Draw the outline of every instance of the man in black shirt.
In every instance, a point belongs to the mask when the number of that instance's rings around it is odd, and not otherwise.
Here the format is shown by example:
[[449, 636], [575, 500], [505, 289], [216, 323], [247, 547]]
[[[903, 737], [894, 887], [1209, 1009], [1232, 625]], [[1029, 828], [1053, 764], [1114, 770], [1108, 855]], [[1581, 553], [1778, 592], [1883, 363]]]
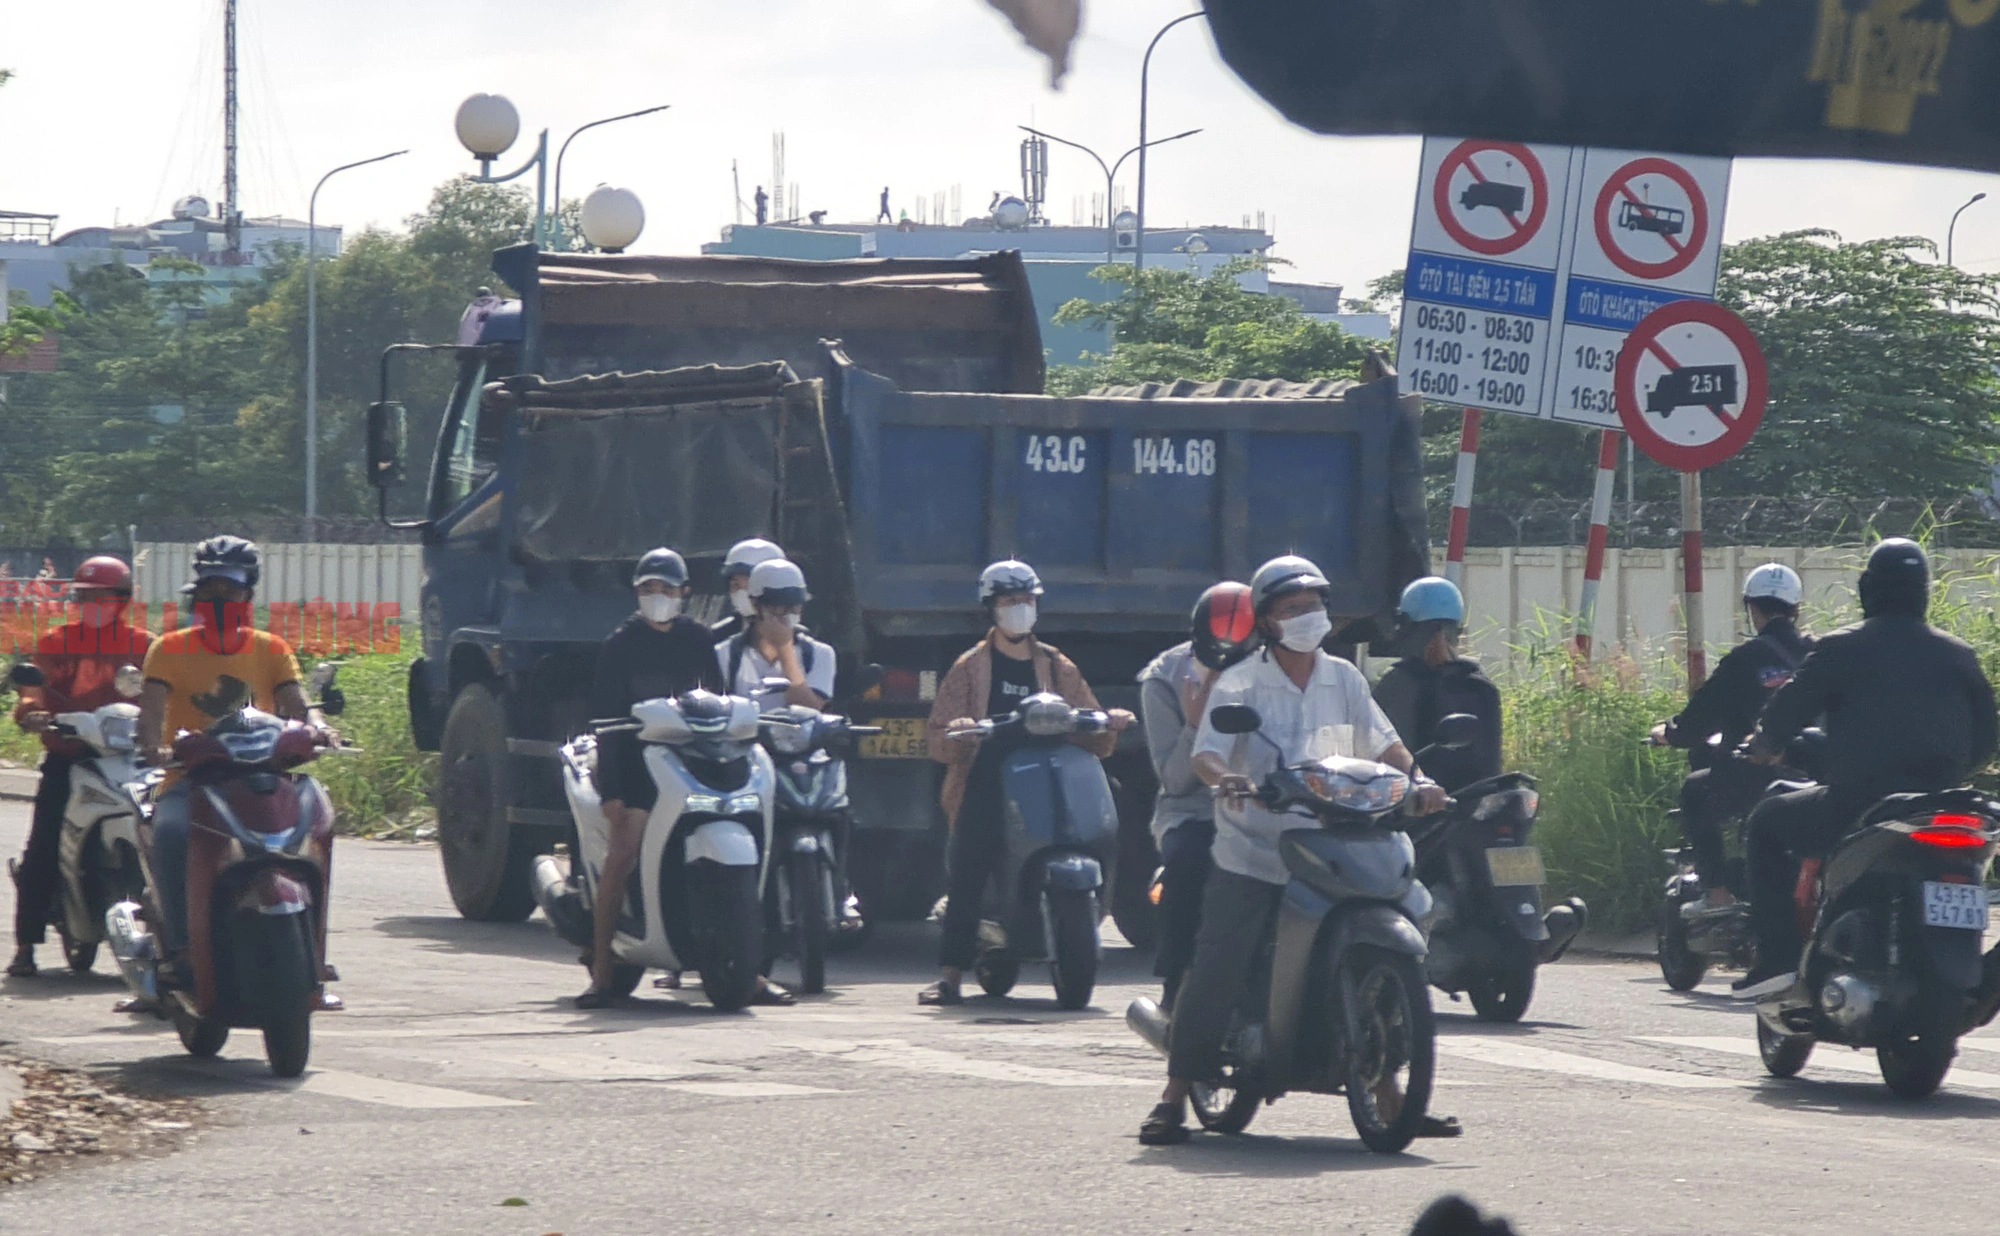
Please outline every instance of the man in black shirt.
[[[647, 552], [632, 576], [639, 610], [618, 627], [600, 647], [591, 695], [591, 715], [598, 719], [623, 718], [642, 700], [676, 696], [695, 689], [725, 690], [710, 630], [682, 613], [689, 590], [686, 564], [677, 552], [663, 547]], [[596, 780], [609, 829], [609, 843], [599, 889], [623, 890], [636, 863], [648, 816], [658, 797], [635, 734], [618, 732], [600, 737]], [[595, 900], [592, 985], [577, 1001], [579, 1007], [594, 1008], [610, 1004], [611, 946], [622, 898], [608, 892]]]
[[1752, 731], [1768, 702], [1791, 678], [1813, 648], [1813, 641], [1796, 628], [1804, 591], [1798, 574], [1783, 564], [1767, 563], [1750, 572], [1744, 581], [1741, 603], [1756, 635], [1726, 655], [1677, 717], [1653, 728], [1652, 742], [1687, 751], [1691, 769], [1680, 794], [1681, 826], [1692, 849], [1708, 912], [1724, 912], [1736, 902], [1725, 860], [1723, 822], [1750, 810], [1775, 777], [1777, 770], [1754, 764], [1735, 753]]

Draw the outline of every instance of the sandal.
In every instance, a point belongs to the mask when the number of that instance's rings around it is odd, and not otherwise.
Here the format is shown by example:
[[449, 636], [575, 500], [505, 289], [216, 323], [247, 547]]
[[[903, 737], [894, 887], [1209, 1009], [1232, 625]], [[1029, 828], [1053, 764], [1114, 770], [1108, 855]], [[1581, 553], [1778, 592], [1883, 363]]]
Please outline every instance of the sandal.
[[930, 1007], [956, 1006], [963, 1003], [963, 997], [957, 985], [940, 980], [921, 990], [918, 998], [919, 1006]]
[[661, 990], [679, 990], [682, 986], [681, 971], [667, 971], [653, 981], [653, 988]]
[[1442, 1139], [1456, 1138], [1462, 1135], [1463, 1129], [1456, 1117], [1442, 1117], [1427, 1115], [1420, 1123], [1416, 1137]]
[[753, 997], [750, 1003], [754, 1005], [787, 1007], [796, 1005], [798, 999], [787, 989], [766, 979], [757, 995]]
[[575, 998], [575, 1006], [581, 1010], [596, 1010], [614, 1007], [619, 998], [609, 992], [592, 987]]
[[21, 978], [29, 978], [38, 977], [39, 969], [32, 956], [16, 956], [6, 969], [5, 974], [10, 977]]
[[1155, 1106], [1141, 1124], [1138, 1139], [1142, 1145], [1161, 1146], [1181, 1144], [1189, 1140], [1190, 1132], [1185, 1123], [1184, 1109], [1181, 1104], [1163, 1102]]

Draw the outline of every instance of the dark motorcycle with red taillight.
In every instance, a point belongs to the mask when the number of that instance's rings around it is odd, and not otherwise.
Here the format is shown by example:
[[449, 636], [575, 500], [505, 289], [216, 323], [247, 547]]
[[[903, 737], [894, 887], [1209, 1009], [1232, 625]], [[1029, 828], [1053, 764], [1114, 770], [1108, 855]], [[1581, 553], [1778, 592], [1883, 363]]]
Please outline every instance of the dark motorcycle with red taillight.
[[[333, 806], [324, 788], [302, 768], [332, 748], [329, 731], [246, 707], [221, 717], [205, 731], [180, 733], [173, 744], [174, 768], [191, 783], [186, 888], [186, 956], [183, 964], [170, 964], [149, 924], [160, 922], [154, 874], [148, 861], [146, 905], [123, 901], [106, 913], [107, 936], [138, 1006], [172, 1022], [186, 1050], [197, 1057], [218, 1054], [233, 1027], [261, 1030], [270, 1067], [281, 1078], [301, 1075], [310, 1053], [310, 1018], [323, 1002], [327, 896], [334, 825]], [[338, 714], [342, 701], [325, 664], [315, 670], [319, 713]], [[142, 851], [153, 852], [149, 809]]]
[[1805, 862], [1798, 882], [1797, 903], [1805, 939], [1798, 980], [1790, 989], [1759, 1001], [1757, 1033], [1762, 1061], [1773, 1076], [1790, 1077], [1801, 1071], [1818, 1041], [1875, 1050], [1883, 1080], [1901, 1098], [1923, 1098], [1937, 1090], [1950, 1066], [1959, 1037], [1990, 1021], [2000, 1009], [2000, 956], [1981, 954], [1988, 921], [1987, 877], [2000, 842], [2000, 802], [1969, 788], [1936, 793], [1892, 795], [1873, 807], [1825, 859]]

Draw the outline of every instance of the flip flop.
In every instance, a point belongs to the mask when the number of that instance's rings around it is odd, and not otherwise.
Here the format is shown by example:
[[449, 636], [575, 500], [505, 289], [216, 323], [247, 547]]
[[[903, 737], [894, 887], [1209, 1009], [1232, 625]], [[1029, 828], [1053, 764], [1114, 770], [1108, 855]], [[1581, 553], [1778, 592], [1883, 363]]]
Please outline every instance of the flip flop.
[[796, 1005], [797, 1000], [793, 993], [781, 986], [766, 980], [762, 988], [749, 1002], [754, 1005], [787, 1007]]
[[574, 1003], [577, 1008], [583, 1010], [596, 1010], [614, 1007], [619, 998], [611, 993], [593, 987], [576, 997]]
[[956, 1006], [963, 1003], [963, 997], [959, 986], [939, 981], [921, 990], [918, 999], [920, 1006], [929, 1007]]
[[1426, 1115], [1420, 1123], [1416, 1137], [1443, 1139], [1456, 1138], [1462, 1135], [1463, 1129], [1456, 1117], [1442, 1117]]
[[1151, 1146], [1161, 1146], [1181, 1144], [1189, 1140], [1190, 1132], [1185, 1123], [1184, 1113], [1179, 1104], [1163, 1103], [1157, 1105], [1142, 1122], [1138, 1137], [1140, 1144]]

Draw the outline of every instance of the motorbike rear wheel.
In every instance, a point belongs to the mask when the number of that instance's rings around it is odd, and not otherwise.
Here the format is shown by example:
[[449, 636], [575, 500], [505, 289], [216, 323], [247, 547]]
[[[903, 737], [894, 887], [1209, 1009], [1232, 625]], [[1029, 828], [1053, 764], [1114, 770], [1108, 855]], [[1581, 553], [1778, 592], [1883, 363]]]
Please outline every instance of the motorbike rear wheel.
[[819, 994], [825, 991], [825, 959], [828, 951], [832, 908], [828, 903], [829, 876], [823, 860], [816, 854], [799, 854], [792, 858], [789, 873], [793, 910], [797, 920], [800, 991], [806, 994]]
[[1049, 918], [1053, 926], [1051, 973], [1059, 1008], [1077, 1010], [1088, 1006], [1095, 986], [1099, 960], [1098, 911], [1097, 895], [1093, 892], [1066, 890], [1049, 893]]
[[1501, 1023], [1518, 1022], [1525, 1013], [1534, 994], [1538, 961], [1536, 943], [1511, 934], [1499, 941], [1495, 963], [1490, 971], [1474, 977], [1467, 988], [1467, 994], [1478, 1016], [1485, 1021]]
[[1657, 955], [1664, 981], [1673, 990], [1683, 992], [1692, 990], [1700, 984], [1709, 966], [1708, 960], [1688, 947], [1688, 923], [1681, 916], [1680, 908], [1684, 900], [1680, 892], [1680, 882], [1675, 880], [1663, 898], [1659, 912], [1657, 936]]
[[1939, 1088], [1956, 1054], [1956, 1032], [1947, 1011], [1947, 1002], [1929, 991], [1920, 994], [1911, 1011], [1914, 1028], [1877, 1047], [1878, 1065], [1886, 1085], [1899, 1097], [1912, 1100], [1928, 1097]]
[[706, 940], [699, 970], [707, 999], [718, 1011], [735, 1012], [747, 1006], [761, 988], [760, 961], [763, 955], [763, 906], [757, 890], [758, 869], [752, 866], [728, 866], [704, 860], [696, 864], [692, 882], [696, 890], [697, 921]]
[[1797, 1075], [1808, 1061], [1816, 1042], [1812, 1035], [1781, 1035], [1772, 1030], [1760, 1016], [1757, 1020], [1756, 1030], [1759, 1053], [1765, 1068], [1770, 1075], [1780, 1078], [1791, 1078]]
[[73, 974], [83, 975], [91, 972], [99, 950], [99, 941], [80, 942], [73, 939], [66, 925], [58, 922], [57, 928], [66, 962]]
[[210, 1058], [216, 1056], [226, 1044], [231, 1029], [227, 1024], [211, 1019], [198, 1018], [181, 1010], [178, 1000], [169, 999], [170, 1016], [178, 1036], [187, 1054], [199, 1058]]
[[1346, 1045], [1345, 1090], [1351, 1117], [1364, 1145], [1378, 1153], [1401, 1153], [1415, 1138], [1426, 1114], [1435, 1075], [1435, 1024], [1424, 974], [1413, 958], [1370, 946], [1357, 946], [1341, 961], [1345, 979], [1342, 990], [1352, 993], [1354, 1019], [1360, 1030], [1357, 1040]]
[[997, 998], [1007, 996], [1017, 984], [1020, 970], [1020, 963], [1018, 959], [994, 952], [983, 952], [975, 965], [975, 975], [982, 989], [986, 994]]

